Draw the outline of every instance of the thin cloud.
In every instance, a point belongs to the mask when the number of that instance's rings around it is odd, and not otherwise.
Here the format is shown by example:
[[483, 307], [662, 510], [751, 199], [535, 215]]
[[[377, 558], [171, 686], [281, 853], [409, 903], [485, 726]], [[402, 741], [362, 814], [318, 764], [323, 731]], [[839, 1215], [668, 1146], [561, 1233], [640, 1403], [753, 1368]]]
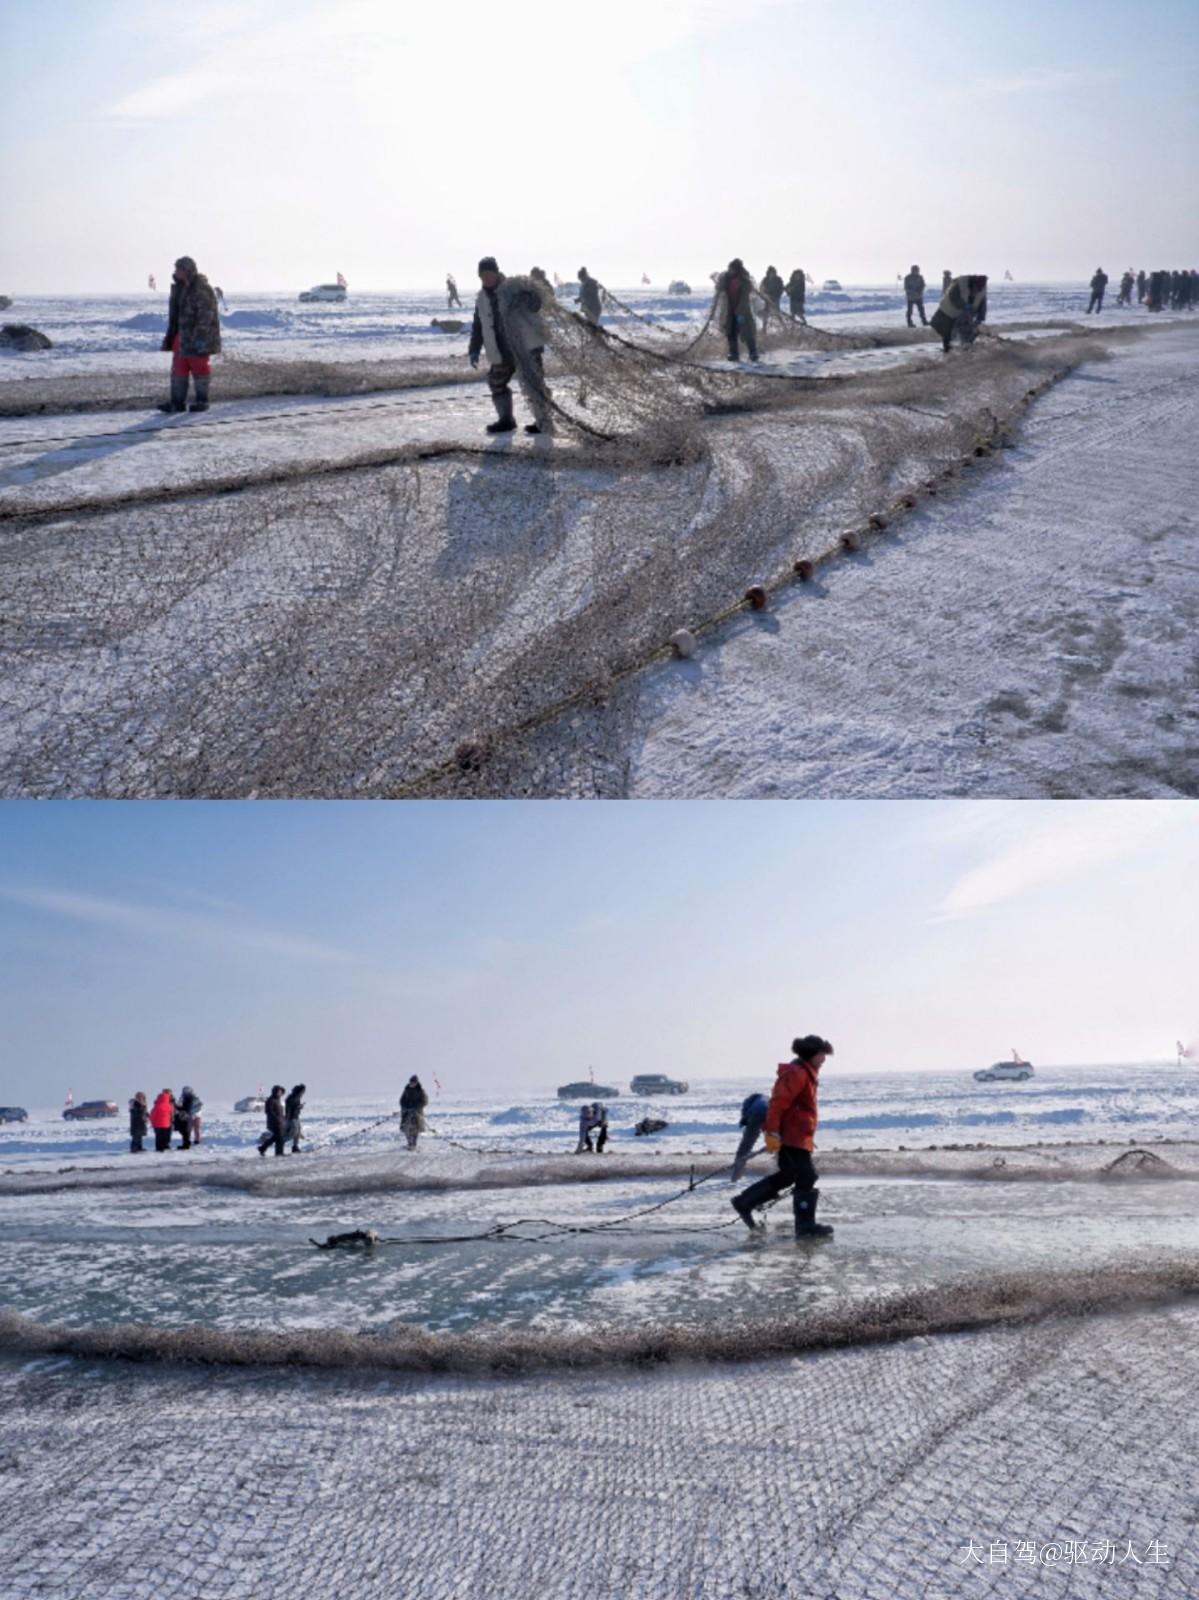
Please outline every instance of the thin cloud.
[[244, 916], [221, 916], [155, 906], [48, 887], [0, 886], [0, 897], [28, 908], [87, 924], [121, 930], [135, 937], [182, 939], [237, 948], [284, 959], [350, 968], [360, 964], [357, 955], [325, 942], [247, 923]]
[[1186, 804], [1102, 801], [1089, 805], [1057, 801], [1030, 827], [1025, 818], [1026, 803], [1017, 808], [1018, 834], [1002, 827], [990, 840], [988, 857], [962, 873], [933, 912], [932, 921], [952, 920], [981, 914], [1000, 905], [1034, 895], [1042, 889], [1107, 870], [1122, 861], [1152, 850], [1163, 836], [1184, 826], [1194, 830], [1195, 818]]
[[1086, 69], [1031, 68], [1011, 75], [983, 79], [947, 94], [949, 100], [973, 100], [979, 98], [999, 98], [1033, 94], [1051, 94], [1074, 89], [1103, 85], [1114, 81], [1122, 75], [1114, 69]]

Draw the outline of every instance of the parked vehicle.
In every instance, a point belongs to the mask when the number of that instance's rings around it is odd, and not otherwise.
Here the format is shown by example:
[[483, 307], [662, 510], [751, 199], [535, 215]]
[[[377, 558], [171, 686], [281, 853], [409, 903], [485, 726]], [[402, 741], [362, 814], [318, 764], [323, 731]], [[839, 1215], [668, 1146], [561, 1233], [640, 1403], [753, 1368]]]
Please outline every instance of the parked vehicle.
[[300, 293], [298, 298], [300, 302], [323, 302], [340, 303], [346, 301], [347, 291], [345, 287], [337, 284], [322, 284]]
[[630, 1091], [634, 1094], [643, 1096], [660, 1094], [677, 1095], [686, 1094], [689, 1090], [689, 1085], [686, 1081], [672, 1079], [663, 1074], [641, 1074], [633, 1077], [630, 1084]]
[[115, 1101], [104, 1100], [94, 1100], [66, 1106], [62, 1114], [65, 1120], [95, 1120], [119, 1116], [119, 1109]]
[[597, 1099], [604, 1100], [619, 1097], [620, 1089], [587, 1081], [566, 1084], [558, 1088], [557, 1097], [562, 1100], [579, 1099], [590, 1100]]
[[1016, 1057], [1011, 1061], [998, 1062], [987, 1068], [978, 1070], [973, 1074], [975, 1081], [983, 1082], [994, 1081], [1024, 1081], [1034, 1076], [1034, 1069], [1031, 1063]]
[[843, 293], [844, 291], [840, 282], [834, 278], [829, 278], [822, 283], [821, 293]]
[[15, 1122], [24, 1122], [28, 1120], [28, 1114], [24, 1107], [12, 1106], [0, 1106], [0, 1123]]
[[235, 1112], [242, 1113], [264, 1113], [266, 1104], [265, 1097], [260, 1092], [246, 1096], [238, 1100], [234, 1105]]
[[672, 280], [668, 286], [667, 293], [670, 296], [689, 296], [692, 292], [691, 286], [683, 280]]

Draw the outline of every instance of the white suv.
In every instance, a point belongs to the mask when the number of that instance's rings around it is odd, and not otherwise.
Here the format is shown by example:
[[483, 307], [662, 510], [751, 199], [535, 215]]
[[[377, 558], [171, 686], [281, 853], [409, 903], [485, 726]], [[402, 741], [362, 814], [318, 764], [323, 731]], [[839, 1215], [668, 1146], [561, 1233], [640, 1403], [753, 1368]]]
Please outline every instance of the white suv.
[[973, 1074], [975, 1081], [983, 1082], [999, 1080], [1008, 1081], [1025, 1081], [1035, 1074], [1033, 1066], [1027, 1062], [999, 1062], [986, 1069], [980, 1069]]

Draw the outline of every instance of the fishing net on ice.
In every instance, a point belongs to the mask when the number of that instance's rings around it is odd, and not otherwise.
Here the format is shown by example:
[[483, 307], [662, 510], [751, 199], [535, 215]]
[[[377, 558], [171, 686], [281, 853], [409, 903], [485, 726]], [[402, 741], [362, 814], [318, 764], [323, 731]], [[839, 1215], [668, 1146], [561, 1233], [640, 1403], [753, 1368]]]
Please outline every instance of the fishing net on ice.
[[[526, 763], [523, 741], [548, 727], [564, 773], [577, 743], [574, 710], [604, 703], [620, 680], [666, 650], [675, 631], [711, 625], [844, 547], [879, 535], [923, 495], [948, 486], [999, 445], [1029, 399], [1095, 349], [1079, 336], [982, 344], [962, 360], [943, 361], [935, 347], [878, 353], [880, 365], [802, 378], [719, 363], [722, 338], [709, 323], [697, 335], [599, 330], [551, 299], [546, 374], [558, 439], [535, 453], [485, 448], [486, 394], [470, 388], [459, 404], [479, 420], [477, 448], [456, 435], [415, 447], [398, 436], [391, 462], [339, 470], [336, 456], [210, 495], [169, 485], [135, 500], [25, 515], [0, 506], [7, 525], [0, 557], [0, 790], [9, 794], [297, 796], [560, 792], [560, 771]], [[569, 793], [618, 791], [622, 756], [615, 750], [570, 783]], [[798, 349], [828, 335], [779, 324]]]

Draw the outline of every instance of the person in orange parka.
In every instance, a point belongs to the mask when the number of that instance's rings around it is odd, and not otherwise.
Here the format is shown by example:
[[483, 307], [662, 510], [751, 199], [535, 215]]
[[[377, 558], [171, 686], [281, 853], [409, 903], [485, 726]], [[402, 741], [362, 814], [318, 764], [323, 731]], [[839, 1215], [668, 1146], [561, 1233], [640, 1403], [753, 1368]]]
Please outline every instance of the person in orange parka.
[[155, 1134], [155, 1148], [158, 1152], [169, 1150], [176, 1109], [175, 1099], [171, 1090], [165, 1089], [157, 1095], [150, 1113], [150, 1122]]
[[767, 1149], [777, 1152], [778, 1168], [730, 1201], [733, 1207], [752, 1232], [760, 1228], [753, 1215], [754, 1209], [778, 1197], [789, 1187], [794, 1186], [793, 1200], [796, 1238], [831, 1238], [833, 1227], [815, 1222], [819, 1190], [815, 1187], [818, 1176], [811, 1157], [817, 1120], [818, 1074], [827, 1057], [834, 1053], [832, 1044], [815, 1034], [793, 1040], [794, 1060], [780, 1065], [763, 1127]]

